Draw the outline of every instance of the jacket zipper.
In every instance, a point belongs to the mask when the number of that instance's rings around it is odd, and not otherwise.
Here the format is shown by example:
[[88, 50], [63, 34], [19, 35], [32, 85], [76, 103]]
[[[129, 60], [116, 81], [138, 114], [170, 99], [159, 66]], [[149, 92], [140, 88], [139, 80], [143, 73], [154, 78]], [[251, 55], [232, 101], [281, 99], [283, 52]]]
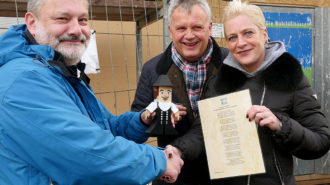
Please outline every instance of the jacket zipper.
[[[265, 94], [267, 89], [265, 83], [265, 82], [264, 80], [263, 91], [262, 96], [260, 102], [260, 106], [263, 106], [264, 102]], [[248, 175], [247, 185], [250, 185], [251, 177], [251, 175]], [[258, 132], [259, 125], [256, 123], [257, 131]], [[282, 180], [280, 176], [280, 178], [282, 183], [282, 185], [284, 185]]]
[[276, 156], [275, 150], [273, 147], [273, 155], [276, 169], [278, 173], [281, 183], [281, 185], [285, 185], [283, 177], [282, 171]]
[[[275, 146], [274, 146], [272, 151], [273, 153], [274, 160], [276, 169], [278, 173], [281, 183], [281, 185], [285, 185], [283, 177], [282, 171], [280, 167], [279, 163], [276, 156], [275, 150]], [[262, 97], [260, 103], [261, 107], [264, 103], [264, 99], [267, 87], [266, 89], [266, 86], [264, 81], [264, 85]], [[250, 185], [250, 179], [249, 177], [248, 185]]]

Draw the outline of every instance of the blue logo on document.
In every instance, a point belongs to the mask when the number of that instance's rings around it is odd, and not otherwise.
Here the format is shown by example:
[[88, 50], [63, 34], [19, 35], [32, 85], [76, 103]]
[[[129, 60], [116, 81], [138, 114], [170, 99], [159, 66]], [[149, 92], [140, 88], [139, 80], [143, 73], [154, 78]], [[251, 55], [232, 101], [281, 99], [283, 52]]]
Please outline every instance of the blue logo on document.
[[220, 99], [221, 106], [222, 105], [227, 104], [227, 98], [224, 98]]

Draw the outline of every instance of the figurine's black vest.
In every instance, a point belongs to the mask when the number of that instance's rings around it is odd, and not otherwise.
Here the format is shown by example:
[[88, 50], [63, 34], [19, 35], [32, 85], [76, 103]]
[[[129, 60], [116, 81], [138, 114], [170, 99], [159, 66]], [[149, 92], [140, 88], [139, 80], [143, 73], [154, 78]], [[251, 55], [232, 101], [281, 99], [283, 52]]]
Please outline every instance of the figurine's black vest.
[[156, 116], [153, 121], [153, 124], [148, 128], [146, 132], [150, 134], [152, 136], [161, 136], [172, 135], [176, 135], [178, 134], [174, 127], [172, 125], [171, 120], [171, 116], [172, 110], [171, 112], [171, 107], [167, 110], [165, 111], [160, 109], [157, 101], [157, 109], [154, 111], [156, 112]]

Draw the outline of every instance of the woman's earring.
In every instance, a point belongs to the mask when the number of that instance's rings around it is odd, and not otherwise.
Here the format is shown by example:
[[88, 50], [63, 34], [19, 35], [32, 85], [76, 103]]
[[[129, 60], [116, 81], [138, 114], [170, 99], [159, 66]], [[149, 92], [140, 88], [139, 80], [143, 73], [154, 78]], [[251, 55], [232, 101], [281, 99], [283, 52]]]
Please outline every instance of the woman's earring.
[[270, 42], [270, 39], [269, 39], [265, 41], [265, 49], [269, 49], [270, 47], [268, 43]]

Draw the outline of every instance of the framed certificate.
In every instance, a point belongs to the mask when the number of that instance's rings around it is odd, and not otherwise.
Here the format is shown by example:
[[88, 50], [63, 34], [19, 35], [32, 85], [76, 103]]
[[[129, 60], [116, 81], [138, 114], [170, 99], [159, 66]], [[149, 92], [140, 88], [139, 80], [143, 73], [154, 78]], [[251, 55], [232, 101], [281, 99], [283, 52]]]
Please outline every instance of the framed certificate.
[[265, 169], [257, 131], [257, 127], [254, 121], [249, 121], [246, 117], [247, 110], [252, 106], [249, 90], [244, 90], [242, 91], [236, 92], [199, 101], [198, 103], [202, 126], [206, 151], [209, 170], [211, 179], [215, 179], [238, 176], [253, 174], [265, 173]]

